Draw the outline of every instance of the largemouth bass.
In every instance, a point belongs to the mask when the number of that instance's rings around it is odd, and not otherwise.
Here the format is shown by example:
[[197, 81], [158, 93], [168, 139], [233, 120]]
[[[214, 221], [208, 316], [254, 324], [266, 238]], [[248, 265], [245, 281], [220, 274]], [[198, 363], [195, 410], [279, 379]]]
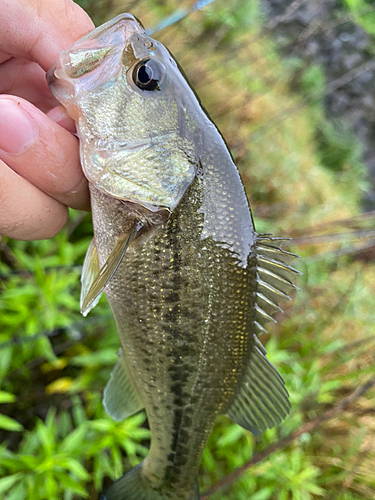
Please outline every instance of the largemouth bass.
[[256, 435], [281, 422], [289, 411], [288, 393], [279, 374], [266, 358], [266, 353], [257, 337], [281, 299], [288, 299], [288, 289], [294, 286], [290, 276], [297, 272], [288, 263], [293, 254], [283, 251], [270, 235], [257, 235], [242, 181], [224, 140], [204, 109], [170, 52], [161, 44], [148, 36], [140, 23], [132, 15], [124, 14], [89, 33], [63, 53], [47, 75], [51, 90], [76, 121], [80, 142], [82, 167], [90, 185], [94, 230], [94, 237], [85, 260], [82, 276], [81, 311], [85, 316], [96, 303], [101, 293], [106, 293], [116, 321], [121, 345], [119, 360], [104, 391], [103, 403], [110, 416], [119, 421], [145, 407], [152, 435], [150, 452], [144, 461], [113, 484], [100, 498], [104, 500], [191, 500], [199, 498], [197, 475], [201, 456], [217, 415], [223, 413]]

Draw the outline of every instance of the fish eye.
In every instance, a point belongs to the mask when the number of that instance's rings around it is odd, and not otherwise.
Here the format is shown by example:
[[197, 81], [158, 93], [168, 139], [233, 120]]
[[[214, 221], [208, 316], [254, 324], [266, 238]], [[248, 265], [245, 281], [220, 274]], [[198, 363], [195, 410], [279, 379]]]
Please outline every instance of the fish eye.
[[135, 85], [141, 90], [151, 91], [160, 90], [160, 85], [165, 73], [165, 69], [161, 63], [154, 59], [144, 59], [137, 64], [134, 68], [132, 75]]

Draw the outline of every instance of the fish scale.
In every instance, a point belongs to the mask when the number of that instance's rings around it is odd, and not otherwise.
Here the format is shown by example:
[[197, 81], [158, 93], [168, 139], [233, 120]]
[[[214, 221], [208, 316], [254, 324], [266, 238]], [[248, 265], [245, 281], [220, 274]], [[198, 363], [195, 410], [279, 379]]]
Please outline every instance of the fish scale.
[[145, 407], [152, 436], [149, 454], [141, 464], [127, 473], [100, 496], [104, 500], [198, 500], [197, 474], [201, 457], [217, 415], [225, 412], [235, 421], [256, 435], [281, 422], [289, 412], [289, 399], [282, 378], [266, 358], [266, 353], [256, 336], [257, 329], [264, 333], [264, 323], [278, 309], [279, 298], [288, 298], [287, 289], [294, 286], [290, 277], [297, 272], [287, 262], [291, 255], [281, 250], [271, 235], [257, 235], [243, 184], [226, 144], [168, 51], [158, 41], [150, 39], [132, 15], [124, 14], [89, 33], [61, 55], [60, 60], [49, 72], [48, 78], [52, 92], [78, 120], [82, 165], [90, 187], [94, 229], [94, 239], [88, 250], [82, 273], [81, 311], [85, 315], [95, 306], [101, 293], [105, 291], [115, 318], [121, 345], [118, 362], [104, 391], [103, 403], [106, 410], [115, 420], [121, 420]]
[[[249, 273], [245, 268], [240, 271], [236, 265], [237, 254], [217, 245], [214, 240], [200, 239], [199, 230], [203, 233], [203, 216], [198, 210], [202, 202], [196, 194], [198, 190], [194, 184], [164, 227], [154, 238], [134, 243], [106, 291], [115, 316], [123, 349], [133, 366], [134, 374], [139, 384], [153, 437], [149, 457], [144, 465], [145, 475], [168, 479], [169, 483], [182, 483], [186, 489], [194, 489], [200, 455], [209, 436], [205, 431], [210, 421], [212, 426], [216, 416], [228, 403], [234, 392], [234, 388], [241, 375], [249, 349], [247, 332], [252, 328], [252, 296], [249, 292]], [[94, 234], [104, 235], [103, 227], [116, 217], [109, 212], [108, 220], [93, 216], [98, 222]], [[108, 255], [101, 255], [99, 250], [99, 258], [104, 263]], [[99, 238], [96, 242], [98, 249], [104, 247]], [[166, 436], [165, 428], [172, 430], [171, 436]], [[187, 450], [190, 456], [184, 464]], [[166, 408], [169, 404], [171, 409], [167, 415]], [[159, 443], [164, 443], [161, 451]], [[150, 386], [150, 373], [153, 381]]]

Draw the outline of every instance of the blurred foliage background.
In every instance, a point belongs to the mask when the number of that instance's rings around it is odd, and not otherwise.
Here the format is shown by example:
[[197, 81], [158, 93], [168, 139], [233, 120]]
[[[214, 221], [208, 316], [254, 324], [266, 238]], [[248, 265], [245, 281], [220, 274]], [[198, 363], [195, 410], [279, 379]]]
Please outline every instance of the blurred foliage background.
[[[291, 396], [292, 414], [278, 429], [268, 430], [259, 441], [223, 416], [218, 419], [203, 457], [200, 474], [201, 490], [205, 491], [249, 459], [323, 413], [374, 375], [375, 274], [374, 253], [374, 213], [363, 211], [363, 201], [372, 190], [363, 160], [363, 146], [347, 124], [339, 127], [326, 116], [324, 98], [327, 94], [327, 80], [322, 64], [304, 63], [303, 57], [281, 55], [264, 16], [260, 0], [219, 1], [154, 35], [171, 49], [225, 137], [243, 177], [256, 222], [256, 230], [295, 238], [289, 248], [304, 257], [297, 265], [304, 275], [298, 283], [301, 289], [277, 325], [271, 325], [269, 338], [263, 338], [271, 360], [282, 373]], [[92, 233], [90, 215], [72, 211], [69, 225], [57, 236], [49, 241], [21, 242], [3, 238], [0, 243], [0, 496], [5, 500], [50, 500], [97, 499], [97, 492], [146, 456], [150, 436], [143, 412], [117, 424], [102, 409], [101, 394], [116, 359], [119, 344], [112, 316], [104, 298], [85, 320], [79, 313], [79, 273]], [[375, 498], [375, 392], [371, 389], [347, 408], [312, 432], [306, 432], [245, 472], [238, 480], [211, 496], [212, 500], [305, 500], [319, 498], [350, 500]], [[148, 28], [181, 8], [178, 1], [79, 0], [98, 25], [123, 11], [133, 12]], [[375, 35], [374, 12], [365, 0], [336, 1], [337, 18], [348, 16], [371, 36]]]

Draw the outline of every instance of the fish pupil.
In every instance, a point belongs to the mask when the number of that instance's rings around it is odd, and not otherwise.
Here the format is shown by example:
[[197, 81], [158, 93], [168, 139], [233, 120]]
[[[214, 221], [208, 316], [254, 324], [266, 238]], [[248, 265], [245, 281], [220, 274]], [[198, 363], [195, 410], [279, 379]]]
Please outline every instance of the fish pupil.
[[147, 59], [139, 62], [135, 67], [133, 73], [133, 80], [135, 84], [139, 89], [144, 90], [151, 91], [156, 90], [160, 90], [159, 84], [162, 77], [162, 69], [160, 64], [154, 60]]
[[150, 68], [146, 66], [142, 66], [139, 70], [138, 74], [138, 78], [141, 83], [144, 84], [148, 84], [152, 79], [152, 68]]

